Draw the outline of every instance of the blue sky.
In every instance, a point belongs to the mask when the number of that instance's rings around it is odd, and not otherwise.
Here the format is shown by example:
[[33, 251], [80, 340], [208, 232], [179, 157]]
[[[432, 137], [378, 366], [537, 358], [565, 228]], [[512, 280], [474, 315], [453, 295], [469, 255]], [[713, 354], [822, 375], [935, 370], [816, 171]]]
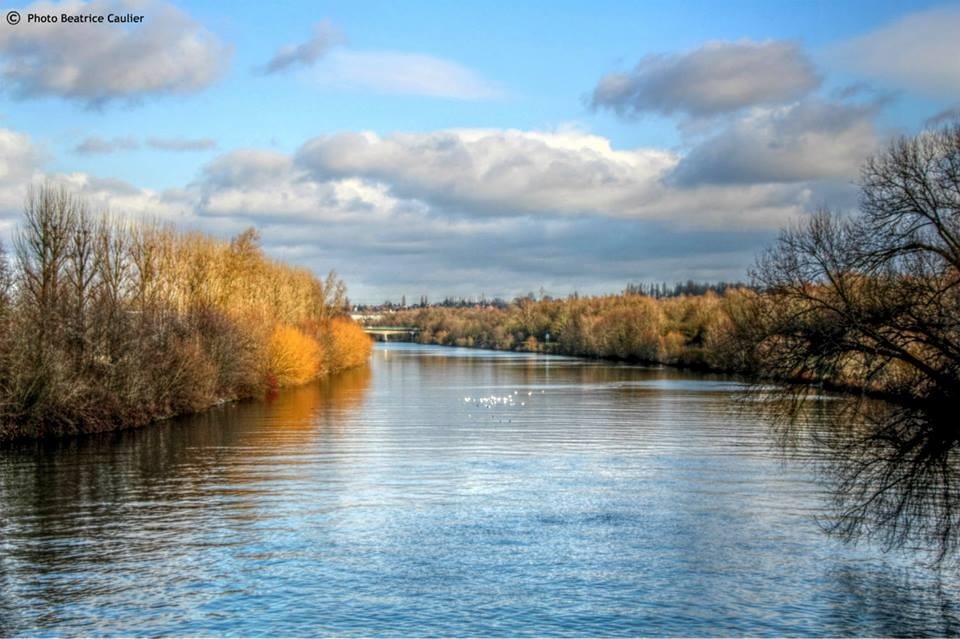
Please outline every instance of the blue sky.
[[66, 181], [98, 206], [134, 217], [148, 215], [228, 237], [251, 224], [260, 228], [268, 252], [322, 271], [337, 268], [359, 302], [427, 295], [516, 295], [542, 287], [551, 293], [618, 291], [628, 280], [743, 279], [754, 256], [781, 228], [820, 206], [849, 208], [856, 203], [856, 167], [895, 134], [918, 132], [933, 117], [960, 106], [960, 4], [930, 2], [322, 2], [249, 3], [76, 0], [71, 2], [3, 3], [3, 11], [40, 14], [132, 12], [146, 16], [140, 26], [0, 23], [0, 193], [0, 208], [7, 236], [16, 223], [25, 185], [42, 180]]

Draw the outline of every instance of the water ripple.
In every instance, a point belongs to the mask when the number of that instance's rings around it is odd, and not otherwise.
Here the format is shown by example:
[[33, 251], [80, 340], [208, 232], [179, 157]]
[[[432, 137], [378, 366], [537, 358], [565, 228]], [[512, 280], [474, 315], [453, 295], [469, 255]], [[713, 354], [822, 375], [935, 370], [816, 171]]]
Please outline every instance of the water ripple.
[[[736, 400], [744, 386], [736, 380], [562, 358], [399, 345], [376, 351], [372, 367], [283, 394], [273, 403], [242, 403], [144, 430], [0, 450], [0, 635], [401, 635], [405, 636], [818, 635], [948, 635], [957, 633], [957, 579], [916, 565], [910, 554], [847, 546], [825, 536], [816, 521], [831, 490], [805, 462], [821, 454], [815, 447], [784, 459], [763, 419]], [[817, 418], [829, 429], [829, 411]]]

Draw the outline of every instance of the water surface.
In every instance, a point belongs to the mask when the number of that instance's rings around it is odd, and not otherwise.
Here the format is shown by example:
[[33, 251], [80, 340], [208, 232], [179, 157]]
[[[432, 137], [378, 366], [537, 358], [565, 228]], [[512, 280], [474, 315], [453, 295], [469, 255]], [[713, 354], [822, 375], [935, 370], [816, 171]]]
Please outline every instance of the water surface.
[[[283, 393], [271, 402], [244, 402], [138, 431], [0, 449], [0, 634], [173, 635], [941, 635], [958, 633], [958, 582], [953, 572], [921, 566], [915, 550], [845, 544], [823, 532], [822, 520], [834, 486], [815, 464], [827, 452], [806, 444], [785, 455], [768, 421], [739, 401], [745, 388], [735, 380], [674, 371], [529, 355], [406, 345], [378, 345], [370, 367]], [[814, 427], [831, 429], [828, 401], [810, 419]]]

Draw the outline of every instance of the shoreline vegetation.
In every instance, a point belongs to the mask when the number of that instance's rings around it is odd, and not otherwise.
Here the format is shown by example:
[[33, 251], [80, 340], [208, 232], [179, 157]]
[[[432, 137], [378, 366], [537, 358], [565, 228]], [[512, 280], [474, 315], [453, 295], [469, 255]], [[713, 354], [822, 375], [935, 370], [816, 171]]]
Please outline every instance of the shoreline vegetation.
[[372, 343], [361, 327], [345, 316], [345, 286], [332, 271], [323, 281], [306, 269], [282, 264], [263, 255], [256, 230], [250, 229], [228, 242], [154, 223], [91, 214], [86, 203], [63, 188], [46, 185], [29, 191], [21, 226], [15, 233], [12, 259], [0, 258], [0, 440], [59, 436], [138, 427], [157, 420], [202, 410], [227, 401], [269, 395], [284, 386], [296, 385], [367, 362]]
[[388, 311], [370, 324], [382, 326], [409, 326], [419, 328], [418, 343], [506, 351], [530, 352], [645, 364], [665, 365], [716, 372], [743, 372], [741, 365], [742, 354], [729, 349], [732, 325], [731, 314], [737, 313], [754, 293], [748, 289], [733, 289], [720, 294], [711, 291], [705, 294], [660, 299], [641, 294], [628, 293], [587, 297], [573, 296], [563, 299], [519, 298], [504, 306], [486, 305], [451, 307], [436, 306]]
[[860, 211], [850, 214], [821, 210], [803, 222], [783, 231], [775, 244], [759, 256], [750, 287], [659, 299], [640, 293], [636, 286], [619, 295], [549, 299], [520, 298], [505, 307], [483, 306], [460, 308], [428, 307], [387, 312], [375, 324], [418, 327], [420, 343], [539, 352], [669, 365], [743, 374], [761, 381], [800, 382], [783, 391], [784, 399], [801, 400], [813, 385], [886, 399], [940, 421], [960, 397], [960, 123], [900, 140], [862, 166]]

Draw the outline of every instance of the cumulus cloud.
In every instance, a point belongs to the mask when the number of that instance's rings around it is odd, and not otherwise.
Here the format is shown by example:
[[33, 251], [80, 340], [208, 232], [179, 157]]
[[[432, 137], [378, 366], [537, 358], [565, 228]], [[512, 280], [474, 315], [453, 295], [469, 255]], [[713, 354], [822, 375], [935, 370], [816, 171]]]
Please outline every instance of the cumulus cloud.
[[328, 21], [323, 21], [314, 25], [310, 38], [302, 43], [286, 45], [278, 50], [262, 69], [265, 74], [271, 74], [285, 71], [298, 66], [311, 66], [332, 48], [343, 41], [343, 37], [339, 30]]
[[7, 182], [12, 182], [29, 178], [32, 174], [43, 162], [44, 154], [40, 148], [32, 141], [28, 135], [7, 129], [0, 129], [0, 181]]
[[[212, 160], [185, 192], [192, 203], [197, 227], [231, 235], [252, 224], [260, 228], [270, 254], [310, 266], [319, 272], [334, 267], [350, 282], [352, 298], [372, 303], [399, 294], [514, 296], [543, 286], [553, 293], [611, 291], [636, 278], [727, 279], [743, 277], [755, 251], [771, 239], [778, 227], [812, 207], [815, 193], [807, 184], [675, 186], [659, 178], [678, 161], [671, 153], [640, 150], [615, 151], [606, 138], [575, 130], [553, 132], [470, 130], [380, 137], [365, 133], [316, 138], [292, 155], [265, 149], [237, 149]], [[581, 205], [607, 191], [645, 194], [635, 202], [607, 195], [610, 209]], [[648, 153], [662, 153], [650, 171]]]
[[208, 187], [216, 189], [227, 187], [233, 187], [247, 189], [256, 189], [268, 184], [272, 184], [278, 179], [295, 177], [293, 160], [289, 155], [275, 151], [259, 149], [238, 149], [219, 156], [204, 168], [201, 182]]
[[724, 130], [693, 148], [673, 171], [672, 179], [680, 185], [724, 184], [791, 183], [821, 179], [849, 180], [856, 176], [860, 166], [866, 157], [877, 150], [878, 138], [873, 122], [876, 104], [856, 105], [809, 100], [787, 106], [755, 110], [736, 120]]
[[537, 212], [569, 214], [592, 213], [629, 215], [629, 208], [654, 196], [657, 180], [678, 161], [671, 152], [644, 149], [621, 151], [612, 149], [608, 139], [576, 131], [534, 132], [511, 130], [464, 130], [423, 133], [399, 133], [384, 137], [371, 133], [346, 133], [316, 138], [305, 143], [297, 154], [297, 163], [318, 179], [357, 177], [387, 183], [399, 197], [419, 199], [451, 210], [494, 215], [515, 215]]
[[130, 184], [122, 180], [100, 177], [83, 172], [62, 173], [48, 173], [45, 177], [45, 181], [66, 186], [73, 192], [86, 200], [94, 211], [110, 212], [133, 219], [145, 219], [165, 221], [188, 227], [197, 225], [193, 196], [181, 190], [158, 191]]
[[182, 191], [160, 192], [143, 188], [115, 179], [105, 179], [82, 172], [60, 173], [50, 171], [46, 169], [47, 155], [27, 135], [6, 129], [0, 129], [0, 238], [8, 247], [14, 228], [21, 217], [28, 187], [46, 183], [65, 186], [88, 201], [93, 210], [118, 212], [135, 218], [144, 216], [184, 224], [193, 219], [194, 205], [189, 195]]
[[[556, 215], [548, 214], [463, 216], [424, 201], [398, 196], [382, 181], [363, 178], [314, 175], [284, 154], [263, 150], [249, 149], [226, 154], [209, 165], [191, 189], [203, 194], [196, 209], [199, 223], [220, 233], [235, 233], [254, 223], [261, 229], [267, 248], [273, 255], [311, 266], [320, 273], [334, 265], [350, 285], [352, 298], [368, 302], [382, 301], [386, 296], [429, 294], [511, 296], [544, 286], [554, 293], [616, 291], [632, 278], [668, 273], [672, 277], [718, 279], [742, 275], [756, 247], [768, 240], [773, 232], [771, 228], [688, 228], [669, 219], [639, 220], [591, 215]], [[675, 201], [665, 215], [683, 219], [692, 207], [701, 207], [718, 196], [716, 192], [691, 192], [687, 199]], [[769, 193], [746, 196], [756, 206], [780, 206]]]
[[365, 224], [404, 212], [426, 213], [426, 207], [420, 203], [404, 201], [391, 195], [386, 185], [353, 178], [316, 179], [307, 170], [297, 165], [291, 155], [264, 149], [240, 149], [221, 155], [203, 169], [199, 178], [191, 187], [196, 196], [199, 211], [205, 216], [221, 218], [247, 218], [294, 224], [344, 222], [352, 221]]
[[380, 93], [415, 95], [464, 100], [481, 100], [497, 98], [502, 94], [499, 89], [475, 72], [455, 62], [423, 54], [387, 51], [359, 51], [343, 50], [332, 53], [321, 67], [317, 69], [316, 79], [320, 84], [337, 87], [372, 90]]
[[682, 114], [695, 117], [706, 117], [733, 112], [750, 106], [788, 102], [803, 96], [819, 86], [821, 80], [809, 59], [795, 42], [775, 41], [758, 42], [744, 40], [735, 42], [710, 42], [693, 51], [683, 54], [646, 56], [632, 71], [605, 75], [593, 90], [592, 103], [594, 107], [611, 109], [623, 116], [637, 116], [646, 113], [657, 113], [667, 115]]
[[0, 129], [0, 230], [7, 231], [12, 227], [12, 221], [21, 209], [28, 184], [42, 178], [45, 154], [27, 135], [6, 129]]
[[351, 133], [320, 137], [306, 142], [296, 154], [296, 163], [316, 181], [355, 178], [386, 185], [391, 195], [402, 199], [419, 201], [448, 215], [476, 217], [567, 216], [594, 216], [665, 221], [684, 228], [715, 228], [730, 225], [746, 228], [776, 228], [810, 205], [811, 191], [805, 184], [766, 184], [729, 186], [721, 184], [679, 184], [671, 178], [682, 158], [672, 152], [656, 149], [613, 150], [608, 139], [576, 130], [550, 132], [469, 129], [422, 133], [399, 133], [384, 137], [371, 133]]
[[40, 1], [24, 7], [22, 13], [53, 14], [80, 14], [136, 13], [146, 16], [142, 24], [130, 26], [99, 24], [25, 24], [0, 30], [0, 74], [7, 91], [20, 98], [55, 96], [84, 103], [89, 106], [100, 106], [113, 101], [134, 101], [151, 96], [192, 93], [208, 87], [223, 74], [231, 56], [231, 50], [189, 15], [170, 4], [154, 0], [139, 3], [132, 0], [69, 0], [62, 3]]
[[840, 65], [893, 87], [919, 90], [935, 96], [956, 99], [960, 94], [960, 57], [957, 46], [960, 29], [960, 7], [948, 6], [910, 14], [862, 36], [836, 45], [829, 51], [829, 57]]

